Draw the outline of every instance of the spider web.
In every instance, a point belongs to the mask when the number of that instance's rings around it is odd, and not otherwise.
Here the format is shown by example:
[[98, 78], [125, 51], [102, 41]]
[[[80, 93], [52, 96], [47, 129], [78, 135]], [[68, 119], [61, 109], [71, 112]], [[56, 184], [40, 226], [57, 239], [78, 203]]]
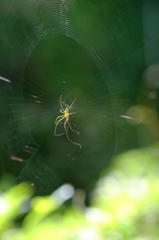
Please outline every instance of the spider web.
[[[143, 6], [140, 1], [98, 1], [78, 1], [68, 0], [55, 1], [50, 0], [46, 1], [9, 1], [0, 2], [0, 18], [1, 26], [0, 48], [1, 52], [0, 75], [9, 81], [1, 79], [1, 104], [2, 108], [1, 125], [1, 134], [3, 141], [1, 145], [2, 151], [1, 172], [8, 172], [14, 174], [18, 181], [31, 181], [35, 187], [38, 194], [48, 194], [65, 182], [71, 183], [77, 188], [82, 188], [89, 192], [99, 176], [101, 171], [109, 166], [114, 155], [126, 149], [139, 146], [143, 136], [138, 136], [136, 126], [129, 124], [126, 113], [129, 108], [138, 102], [137, 98], [141, 87], [141, 80], [144, 69], [144, 54], [142, 28], [142, 16]], [[77, 113], [69, 117], [73, 129], [80, 132], [79, 136], [68, 129], [68, 133], [71, 140], [81, 144], [81, 148], [72, 144], [67, 140], [64, 129], [63, 122], [57, 126], [57, 137], [54, 136], [55, 118], [60, 115], [60, 98], [61, 94], [64, 109], [76, 99], [70, 111]]]

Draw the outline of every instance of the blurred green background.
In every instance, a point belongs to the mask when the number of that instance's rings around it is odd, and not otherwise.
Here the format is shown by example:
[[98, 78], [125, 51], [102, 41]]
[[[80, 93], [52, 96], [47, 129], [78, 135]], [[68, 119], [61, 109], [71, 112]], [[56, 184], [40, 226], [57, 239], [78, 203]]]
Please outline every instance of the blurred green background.
[[[103, 173], [94, 190], [91, 194], [92, 201], [90, 206], [86, 207], [84, 203], [85, 194], [82, 189], [75, 190], [71, 184], [65, 184], [50, 195], [43, 197], [38, 196], [34, 197], [31, 183], [22, 183], [18, 185], [14, 185], [15, 179], [10, 176], [1, 177], [0, 186], [1, 195], [0, 198], [0, 235], [1, 239], [14, 239], [18, 240], [25, 239], [76, 239], [83, 240], [87, 239], [96, 240], [115, 239], [113, 240], [130, 239], [136, 240], [143, 239], [158, 239], [159, 231], [158, 227], [159, 221], [159, 181], [158, 176], [159, 166], [158, 162], [159, 156], [159, 143], [146, 148], [130, 151], [119, 155], [114, 159], [114, 163], [109, 170]], [[72, 205], [68, 207], [67, 201], [72, 198]]]
[[[22, 1], [0, 0], [0, 75], [0, 151], [1, 200], [5, 207], [0, 210], [2, 217], [0, 224], [3, 239], [10, 239], [10, 234], [15, 231], [15, 239], [23, 239], [33, 238], [34, 234], [39, 240], [41, 232], [53, 231], [55, 239], [86, 239], [85, 232], [90, 234], [90, 239], [147, 239], [151, 239], [157, 236], [158, 202], [158, 193], [155, 189], [158, 183], [157, 176], [159, 129], [159, 53], [158, 48], [159, 32], [158, 28], [159, 14], [159, 1], [132, 1], [128, 0], [98, 1], [47, 0]], [[69, 136], [72, 141], [81, 144], [81, 148], [69, 142], [66, 137], [63, 122], [57, 126], [57, 136], [54, 136], [55, 121], [56, 117], [61, 115], [60, 108], [60, 96], [62, 96], [62, 104], [64, 109], [76, 99], [70, 111], [77, 113], [70, 116], [70, 122], [74, 130], [80, 132], [79, 136], [67, 128]], [[59, 201], [59, 193], [62, 186], [66, 186], [66, 196]], [[89, 211], [94, 220], [99, 217], [99, 223], [93, 223], [87, 215]], [[71, 234], [72, 223], [76, 231]], [[29, 224], [33, 224], [33, 230], [27, 230], [31, 228]], [[72, 218], [78, 219], [73, 224]], [[54, 230], [49, 230], [51, 224]], [[148, 232], [148, 225], [152, 228]], [[29, 223], [32, 216], [33, 222]], [[60, 229], [64, 232], [61, 236]]]

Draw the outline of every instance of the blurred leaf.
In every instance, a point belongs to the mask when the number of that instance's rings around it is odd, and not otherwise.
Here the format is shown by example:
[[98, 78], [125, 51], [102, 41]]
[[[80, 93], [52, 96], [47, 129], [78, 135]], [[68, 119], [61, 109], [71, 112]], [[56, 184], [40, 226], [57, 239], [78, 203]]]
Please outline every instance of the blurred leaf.
[[3, 193], [0, 197], [0, 232], [3, 231], [9, 227], [14, 221], [18, 216], [28, 211], [27, 199], [28, 201], [31, 197], [33, 193], [31, 186], [27, 183], [22, 183], [20, 184], [15, 186], [10, 189], [5, 193]]

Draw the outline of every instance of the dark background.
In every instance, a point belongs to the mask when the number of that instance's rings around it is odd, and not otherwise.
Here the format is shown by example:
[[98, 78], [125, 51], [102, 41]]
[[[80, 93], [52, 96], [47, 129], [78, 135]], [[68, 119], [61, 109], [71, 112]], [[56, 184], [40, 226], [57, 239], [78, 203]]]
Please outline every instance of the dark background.
[[[18, 182], [25, 181], [30, 181], [35, 188], [35, 194], [42, 195], [49, 194], [64, 183], [70, 183], [76, 188], [84, 189], [88, 197], [103, 169], [108, 169], [115, 155], [126, 150], [146, 146], [157, 140], [159, 136], [158, 120], [159, 58], [158, 44], [159, 36], [158, 24], [159, 20], [159, 1], [117, 1], [61, 1], [32, 1], [6, 0], [0, 2], [0, 76], [8, 80], [0, 79], [0, 147], [1, 151], [0, 158], [0, 174], [13, 174]], [[80, 132], [79, 136], [67, 129], [71, 140], [81, 144], [81, 149], [68, 141], [64, 132], [63, 124], [58, 125], [57, 132], [60, 136], [54, 137], [55, 118], [60, 115], [60, 98], [61, 94], [64, 108], [76, 99], [71, 111], [77, 113], [70, 117], [70, 123], [75, 130]]]

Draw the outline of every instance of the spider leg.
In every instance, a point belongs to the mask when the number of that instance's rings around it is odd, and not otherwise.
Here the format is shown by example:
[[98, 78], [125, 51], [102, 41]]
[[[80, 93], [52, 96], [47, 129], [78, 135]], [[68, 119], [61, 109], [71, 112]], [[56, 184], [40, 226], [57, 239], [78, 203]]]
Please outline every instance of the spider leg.
[[76, 145], [79, 145], [81, 149], [81, 144], [76, 143], [70, 140], [68, 134], [66, 126], [67, 120], [65, 120], [64, 125], [65, 130], [67, 138], [70, 142]]
[[71, 112], [73, 113], [69, 113], [69, 115], [75, 114], [77, 112]]
[[59, 116], [62, 117], [62, 118], [57, 121], [55, 126], [54, 135], [56, 135], [56, 130], [58, 123], [64, 119], [66, 117], [64, 116], [65, 117]]
[[58, 116], [55, 121], [55, 125], [58, 119], [63, 117], [63, 115], [59, 116]]
[[62, 105], [61, 98], [62, 100], [62, 94], [60, 97], [60, 105], [63, 112], [65, 112]]
[[78, 132], [74, 130], [73, 129], [70, 124], [69, 121], [69, 119], [67, 122], [71, 130], [79, 135], [79, 132]]
[[71, 108], [73, 104], [76, 100], [76, 97], [69, 107], [69, 110]]
[[60, 108], [60, 112], [64, 114], [65, 114], [65, 111], [62, 111]]

